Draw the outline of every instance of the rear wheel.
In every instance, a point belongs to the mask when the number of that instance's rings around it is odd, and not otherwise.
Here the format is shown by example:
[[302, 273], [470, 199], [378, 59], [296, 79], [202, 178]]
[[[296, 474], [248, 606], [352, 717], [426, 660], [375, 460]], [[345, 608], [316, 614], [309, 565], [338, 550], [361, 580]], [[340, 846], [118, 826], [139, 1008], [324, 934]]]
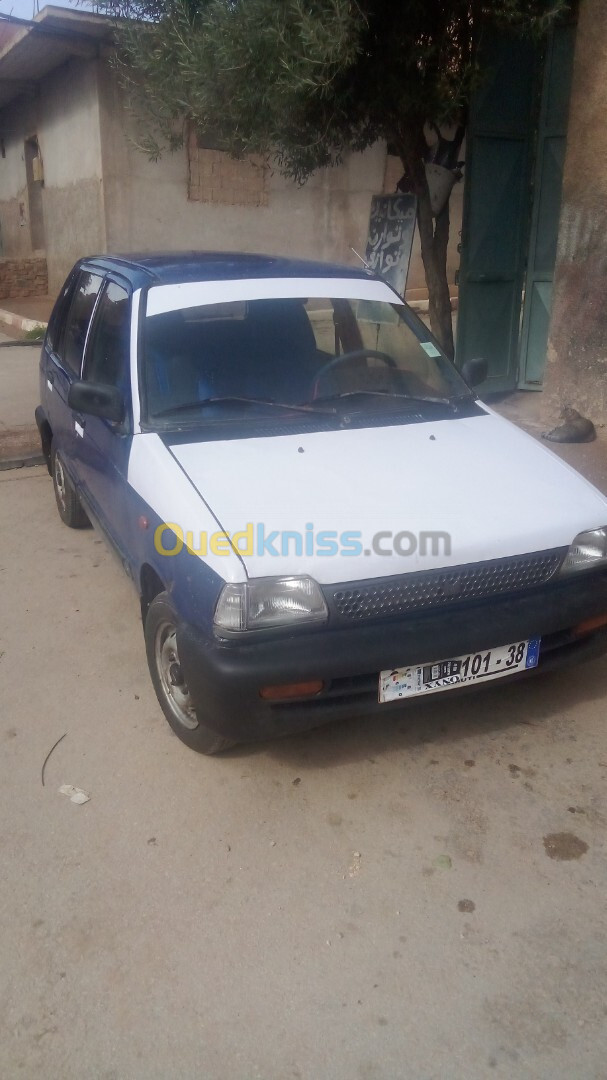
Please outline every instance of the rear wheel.
[[181, 668], [177, 643], [178, 618], [171, 604], [167, 592], [162, 592], [153, 599], [147, 611], [144, 630], [148, 663], [155, 691], [166, 718], [172, 729], [187, 746], [206, 755], [216, 754], [234, 745], [234, 741], [220, 736], [205, 725], [202, 709], [193, 702]]
[[62, 521], [70, 528], [83, 528], [89, 525], [89, 520], [83, 508], [65, 467], [61, 453], [57, 448], [54, 439], [51, 444], [51, 472], [58, 511]]

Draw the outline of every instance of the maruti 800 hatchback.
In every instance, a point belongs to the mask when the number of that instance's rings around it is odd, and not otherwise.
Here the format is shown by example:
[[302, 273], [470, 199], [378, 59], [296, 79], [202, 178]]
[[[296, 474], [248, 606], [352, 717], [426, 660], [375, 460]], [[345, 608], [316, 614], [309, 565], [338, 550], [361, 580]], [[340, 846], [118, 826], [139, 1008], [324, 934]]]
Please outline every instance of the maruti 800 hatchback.
[[189, 747], [212, 754], [238, 741], [289, 733], [336, 718], [401, 708], [404, 701], [516, 676], [603, 652], [607, 647], [607, 499], [541, 445], [490, 410], [471, 389], [487, 374], [484, 361], [472, 361], [460, 375], [421, 322], [387, 283], [366, 270], [244, 254], [194, 253], [87, 258], [75, 265], [56, 303], [42, 350], [37, 421], [62, 520], [71, 527], [96, 524], [118, 554], [140, 597], [148, 664], [156, 694], [170, 726]]

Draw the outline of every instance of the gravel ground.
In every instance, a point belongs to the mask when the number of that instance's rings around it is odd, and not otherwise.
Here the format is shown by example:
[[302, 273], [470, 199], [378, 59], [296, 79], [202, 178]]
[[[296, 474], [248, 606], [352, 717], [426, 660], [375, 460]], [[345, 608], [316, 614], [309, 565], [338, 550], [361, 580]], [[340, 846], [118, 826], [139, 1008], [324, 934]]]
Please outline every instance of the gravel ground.
[[[266, 745], [239, 748], [216, 760], [200, 757], [183, 747], [167, 726], [150, 689], [135, 594], [96, 533], [67, 531], [56, 516], [50, 479], [42, 468], [0, 473], [2, 628], [0, 632], [0, 926], [0, 1076], [89, 1080], [334, 1080], [518, 1077], [551, 1080], [604, 1077], [607, 1050], [605, 986], [607, 979], [605, 666], [602, 662], [453, 700], [444, 694], [374, 723], [358, 719]], [[92, 797], [77, 806], [57, 791], [62, 784], [76, 784]], [[47, 764], [43, 788], [40, 768], [51, 746], [66, 732]]]

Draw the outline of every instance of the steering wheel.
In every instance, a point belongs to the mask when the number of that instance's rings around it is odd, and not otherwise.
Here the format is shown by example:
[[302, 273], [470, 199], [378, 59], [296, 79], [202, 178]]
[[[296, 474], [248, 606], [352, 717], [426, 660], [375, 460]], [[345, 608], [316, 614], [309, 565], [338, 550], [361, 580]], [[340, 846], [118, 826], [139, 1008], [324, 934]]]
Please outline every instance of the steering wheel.
[[312, 390], [312, 398], [317, 398], [319, 383], [325, 375], [339, 366], [348, 362], [366, 357], [379, 359], [389, 367], [396, 369], [398, 365], [392, 356], [383, 352], [377, 350], [365, 348], [361, 348], [340, 355], [333, 358], [322, 366], [316, 374]]

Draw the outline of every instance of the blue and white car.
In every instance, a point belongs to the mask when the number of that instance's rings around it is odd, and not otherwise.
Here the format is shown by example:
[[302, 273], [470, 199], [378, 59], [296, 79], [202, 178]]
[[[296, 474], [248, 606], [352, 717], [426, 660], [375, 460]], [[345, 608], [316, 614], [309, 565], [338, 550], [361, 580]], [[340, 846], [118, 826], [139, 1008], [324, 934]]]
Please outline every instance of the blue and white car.
[[470, 387], [485, 377], [484, 361], [473, 362], [461, 375], [445, 357], [423, 324], [386, 282], [361, 269], [250, 255], [205, 253], [86, 258], [72, 270], [53, 311], [41, 356], [41, 403], [35, 413], [61, 519], [72, 528], [95, 523], [113, 546], [140, 596], [148, 663], [159, 702], [172, 728], [189, 747], [212, 754], [237, 741], [280, 735], [340, 717], [398, 709], [407, 700], [544, 669], [607, 650], [607, 499], [553, 454], [481, 403]]

